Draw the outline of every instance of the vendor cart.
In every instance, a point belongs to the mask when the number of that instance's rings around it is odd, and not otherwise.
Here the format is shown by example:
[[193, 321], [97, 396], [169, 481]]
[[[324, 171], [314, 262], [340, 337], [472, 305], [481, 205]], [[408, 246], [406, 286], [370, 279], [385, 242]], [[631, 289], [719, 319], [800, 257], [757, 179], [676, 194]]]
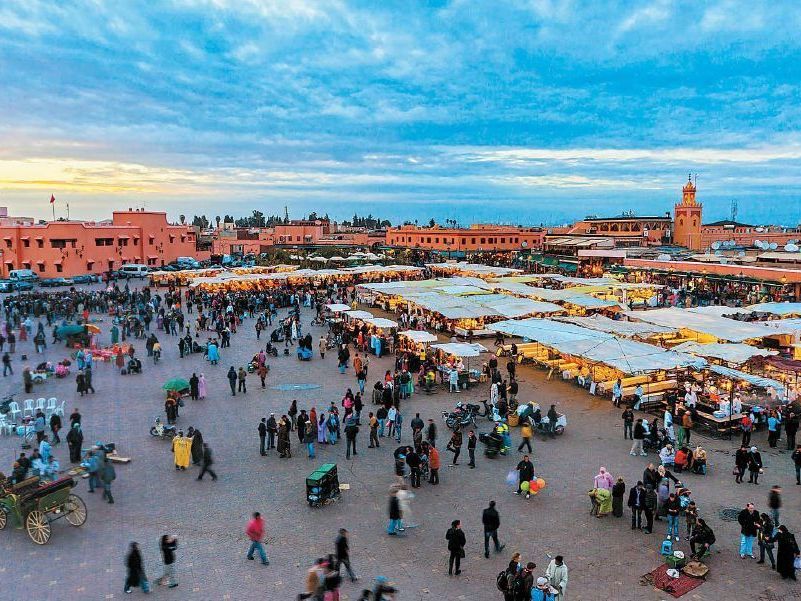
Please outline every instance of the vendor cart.
[[341, 496], [336, 464], [335, 463], [324, 464], [306, 478], [306, 497], [307, 501], [311, 507], [317, 507], [334, 502]]
[[75, 527], [83, 526], [87, 518], [87, 509], [83, 500], [71, 492], [77, 483], [69, 476], [46, 484], [37, 477], [33, 477], [16, 484], [11, 484], [6, 481], [0, 485], [0, 530], [4, 529], [9, 521], [17, 529], [25, 529], [33, 542], [40, 545], [46, 544], [50, 540], [52, 522], [63, 517], [71, 525]]

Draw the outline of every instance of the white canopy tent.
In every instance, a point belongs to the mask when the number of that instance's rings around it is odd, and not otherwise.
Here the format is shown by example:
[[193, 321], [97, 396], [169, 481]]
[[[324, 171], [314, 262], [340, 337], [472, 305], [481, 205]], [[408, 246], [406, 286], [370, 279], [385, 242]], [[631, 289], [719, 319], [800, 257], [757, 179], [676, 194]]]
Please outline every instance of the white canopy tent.
[[364, 319], [365, 323], [381, 329], [390, 329], [398, 327], [398, 323], [394, 321], [385, 318], [379, 317], [374, 317], [373, 316]]
[[373, 317], [373, 314], [367, 311], [359, 310], [349, 310], [344, 312], [345, 315], [350, 318], [353, 319], [365, 320]]
[[482, 345], [475, 343], [442, 343], [430, 345], [433, 348], [441, 350], [447, 354], [466, 358], [479, 356], [483, 352], [488, 352], [488, 349]]
[[332, 303], [324, 305], [328, 310], [334, 313], [338, 313], [350, 311], [351, 307], [348, 305], [340, 303]]
[[801, 302], [767, 302], [752, 305], [746, 308], [750, 311], [770, 313], [781, 316], [801, 315]]
[[693, 341], [689, 341], [674, 347], [675, 351], [684, 352], [703, 357], [720, 359], [729, 363], [741, 364], [746, 362], [755, 356], [769, 356], [777, 353], [765, 349], [761, 349], [750, 345], [738, 343], [711, 343], [703, 344]]
[[649, 337], [655, 335], [675, 332], [676, 330], [672, 328], [646, 323], [621, 320], [616, 320], [600, 315], [587, 316], [589, 317], [567, 316], [559, 316], [554, 319], [594, 330], [615, 334], [630, 338], [645, 337]]
[[709, 370], [732, 379], [745, 381], [754, 386], [766, 389], [773, 388], [779, 397], [784, 397], [785, 386], [779, 381], [751, 374], [719, 365], [710, 365]]
[[426, 331], [418, 330], [406, 330], [408, 331], [399, 332], [399, 336], [403, 336], [410, 339], [416, 343], [423, 344], [437, 341], [438, 337], [435, 335]]

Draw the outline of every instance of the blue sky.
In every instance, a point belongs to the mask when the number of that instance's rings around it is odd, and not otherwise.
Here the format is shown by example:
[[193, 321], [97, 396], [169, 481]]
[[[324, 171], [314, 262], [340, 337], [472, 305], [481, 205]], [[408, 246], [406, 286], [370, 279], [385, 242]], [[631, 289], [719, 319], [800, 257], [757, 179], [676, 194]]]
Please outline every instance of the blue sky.
[[370, 212], [393, 219], [560, 223], [591, 214], [660, 214], [671, 209], [690, 170], [696, 174], [707, 221], [728, 217], [732, 199], [738, 200], [740, 220], [797, 224], [801, 219], [801, 37], [801, 8], [797, 3], [724, 0], [691, 3], [656, 0], [636, 2], [550, 0], [391, 2], [347, 2], [340, 0], [186, 0], [142, 2], [7, 0], [0, 7], [0, 199], [13, 213], [47, 217], [51, 192], [78, 217], [103, 218], [113, 209], [139, 205], [185, 215], [289, 211], [295, 217], [311, 210], [341, 218]]

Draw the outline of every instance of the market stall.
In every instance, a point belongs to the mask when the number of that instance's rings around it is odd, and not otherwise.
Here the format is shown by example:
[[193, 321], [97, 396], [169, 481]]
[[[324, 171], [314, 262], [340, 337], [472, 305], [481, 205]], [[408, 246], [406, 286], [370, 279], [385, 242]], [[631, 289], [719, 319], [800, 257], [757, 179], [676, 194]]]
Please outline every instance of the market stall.
[[[483, 345], [475, 343], [442, 343], [438, 344], [432, 344], [430, 348], [436, 353], [436, 360], [442, 382], [448, 382], [452, 371], [456, 370], [458, 374], [459, 389], [464, 389], [480, 381], [482, 373], [480, 369], [470, 369], [470, 359], [488, 351]], [[463, 359], [467, 359], [466, 365]]]
[[423, 359], [425, 359], [427, 347], [430, 343], [439, 341], [436, 335], [423, 330], [409, 330], [398, 333], [398, 342], [397, 352], [409, 352], [414, 354]]
[[733, 365], [742, 365], [757, 356], [766, 357], [776, 353], [765, 349], [761, 349], [751, 345], [746, 344], [726, 343], [707, 343], [703, 344], [693, 341], [689, 341], [674, 347], [674, 350], [691, 354], [709, 359], [713, 359]]

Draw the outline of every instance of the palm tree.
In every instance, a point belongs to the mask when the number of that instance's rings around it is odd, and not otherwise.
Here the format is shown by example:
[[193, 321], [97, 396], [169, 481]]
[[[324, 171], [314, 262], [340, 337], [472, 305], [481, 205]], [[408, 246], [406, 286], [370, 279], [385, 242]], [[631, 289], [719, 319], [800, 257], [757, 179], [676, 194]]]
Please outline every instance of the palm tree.
[[218, 230], [220, 226], [221, 219], [219, 215], [215, 216], [216, 226]]
[[181, 214], [180, 216], [179, 214], [180, 223], [183, 225], [185, 225], [185, 221], [186, 219], [185, 215]]

